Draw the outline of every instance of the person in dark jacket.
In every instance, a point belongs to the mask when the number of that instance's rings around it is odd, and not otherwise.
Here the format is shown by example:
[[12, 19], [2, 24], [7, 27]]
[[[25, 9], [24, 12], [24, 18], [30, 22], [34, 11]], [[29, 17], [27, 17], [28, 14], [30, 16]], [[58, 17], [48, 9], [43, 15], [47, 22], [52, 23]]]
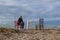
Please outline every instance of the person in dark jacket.
[[24, 23], [21, 15], [18, 20], [18, 25], [20, 25], [20, 29], [23, 29], [24, 27]]

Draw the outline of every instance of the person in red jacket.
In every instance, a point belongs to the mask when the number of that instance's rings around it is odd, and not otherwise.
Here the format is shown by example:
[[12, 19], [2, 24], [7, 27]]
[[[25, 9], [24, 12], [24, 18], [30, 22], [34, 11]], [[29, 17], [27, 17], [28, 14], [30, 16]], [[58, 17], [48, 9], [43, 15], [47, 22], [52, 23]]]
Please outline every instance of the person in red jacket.
[[15, 29], [18, 29], [18, 25], [16, 20], [14, 20], [14, 23]]

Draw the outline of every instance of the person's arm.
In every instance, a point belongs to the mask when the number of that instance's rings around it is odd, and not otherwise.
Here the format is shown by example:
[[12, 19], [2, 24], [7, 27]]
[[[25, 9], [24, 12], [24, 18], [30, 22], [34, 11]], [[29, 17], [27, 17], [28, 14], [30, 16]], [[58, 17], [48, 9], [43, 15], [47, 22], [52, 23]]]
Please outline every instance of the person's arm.
[[21, 18], [19, 18], [18, 20], [19, 24], [21, 22]]

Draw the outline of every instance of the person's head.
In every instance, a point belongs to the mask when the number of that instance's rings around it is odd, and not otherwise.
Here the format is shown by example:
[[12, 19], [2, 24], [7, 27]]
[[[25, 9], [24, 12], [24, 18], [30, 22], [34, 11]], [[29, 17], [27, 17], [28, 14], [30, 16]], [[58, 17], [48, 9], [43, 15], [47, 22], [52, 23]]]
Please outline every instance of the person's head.
[[22, 18], [22, 16], [19, 17]]

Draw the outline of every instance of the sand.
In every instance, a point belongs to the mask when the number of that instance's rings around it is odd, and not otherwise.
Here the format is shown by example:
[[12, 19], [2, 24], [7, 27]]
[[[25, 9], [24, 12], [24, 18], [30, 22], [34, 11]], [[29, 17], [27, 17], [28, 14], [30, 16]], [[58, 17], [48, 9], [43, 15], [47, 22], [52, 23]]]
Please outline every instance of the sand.
[[42, 31], [40, 30], [20, 30], [10, 29], [4, 28], [0, 28], [0, 40], [60, 40], [60, 30], [56, 29], [50, 29]]

